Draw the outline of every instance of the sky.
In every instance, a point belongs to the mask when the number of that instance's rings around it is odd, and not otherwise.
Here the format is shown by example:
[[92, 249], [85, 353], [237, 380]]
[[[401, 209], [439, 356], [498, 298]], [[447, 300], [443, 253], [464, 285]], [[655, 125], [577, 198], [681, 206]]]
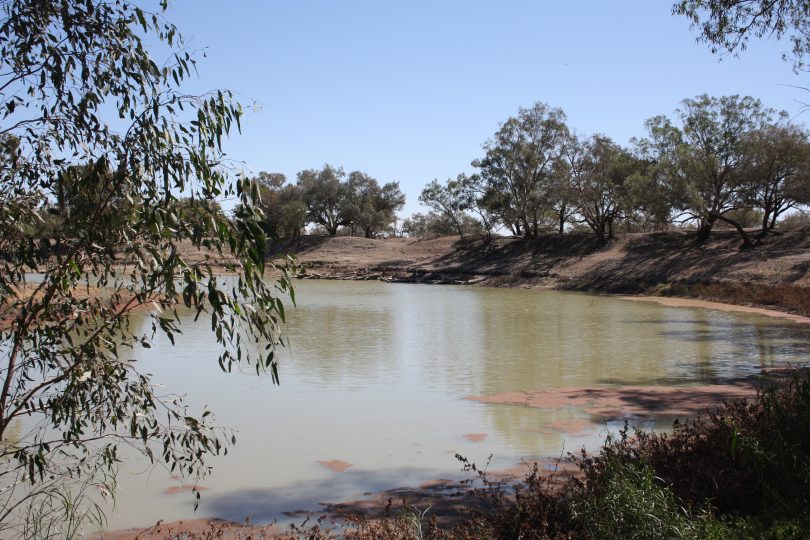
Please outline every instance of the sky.
[[716, 96], [734, 94], [757, 96], [767, 106], [787, 111], [796, 122], [808, 122], [810, 113], [801, 114], [801, 100], [810, 101], [810, 94], [794, 86], [809, 86], [808, 73], [796, 75], [781, 56], [790, 46], [773, 40], [755, 41], [738, 57], [713, 55], [706, 43], [698, 43], [687, 19], [671, 15], [671, 0], [480, 1], [476, 0], [249, 0], [226, 2], [210, 0], [173, 0], [166, 15], [187, 39], [189, 49], [199, 50], [199, 77], [183, 87], [194, 92], [230, 88], [247, 109], [242, 134], [227, 141], [226, 151], [247, 173], [282, 172], [293, 182], [298, 171], [328, 164], [366, 172], [381, 182], [398, 181], [408, 200], [401, 216], [424, 210], [416, 200], [425, 184], [435, 178], [443, 181], [462, 172], [474, 172], [471, 161], [482, 156], [481, 145], [496, 132], [500, 123], [539, 100], [565, 110], [570, 128], [584, 135], [604, 133], [623, 145], [644, 133], [644, 120], [658, 114], [671, 115], [682, 99], [705, 93]]

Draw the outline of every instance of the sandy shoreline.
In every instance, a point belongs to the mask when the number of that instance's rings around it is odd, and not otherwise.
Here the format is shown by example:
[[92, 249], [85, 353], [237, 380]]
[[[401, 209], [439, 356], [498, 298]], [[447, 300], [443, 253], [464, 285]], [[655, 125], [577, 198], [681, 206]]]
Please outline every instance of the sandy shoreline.
[[591, 235], [582, 233], [546, 234], [533, 238], [497, 237], [445, 237], [429, 239], [396, 238], [374, 239], [341, 236], [331, 237], [303, 237], [278, 243], [270, 247], [270, 256], [282, 260], [290, 253], [310, 279], [378, 280], [397, 282], [435, 284], [462, 284], [495, 287], [566, 290], [638, 297], [685, 298], [704, 300], [712, 304], [670, 304], [713, 308], [714, 303], [739, 305], [749, 312], [771, 316], [773, 311], [786, 313], [785, 318], [804, 323], [798, 316], [810, 317], [810, 230], [796, 229], [770, 238], [753, 250], [741, 251], [736, 231], [717, 230], [706, 243], [698, 245], [693, 234], [681, 231], [619, 234], [605, 246], [597, 246]]
[[648, 296], [642, 295], [638, 296], [617, 294], [619, 295], [611, 295], [621, 299], [639, 302], [651, 302], [670, 307], [697, 308], [716, 310], [726, 312], [732, 312], [753, 314], [788, 320], [800, 324], [810, 324], [810, 317], [803, 316], [783, 311], [743, 305], [688, 298], [674, 297]]

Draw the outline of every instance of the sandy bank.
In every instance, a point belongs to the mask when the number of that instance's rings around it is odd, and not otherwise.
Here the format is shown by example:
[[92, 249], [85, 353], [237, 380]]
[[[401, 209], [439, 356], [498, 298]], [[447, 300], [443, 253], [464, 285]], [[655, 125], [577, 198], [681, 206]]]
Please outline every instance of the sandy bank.
[[403, 238], [371, 239], [352, 237], [304, 237], [270, 246], [275, 257], [293, 253], [309, 278], [350, 279], [437, 284], [469, 284], [500, 287], [547, 288], [631, 295], [693, 298], [710, 302], [742, 305], [764, 310], [755, 312], [770, 316], [774, 310], [810, 318], [810, 230], [796, 230], [768, 238], [754, 250], [740, 251], [736, 232], [719, 230], [703, 245], [696, 244], [693, 234], [682, 232], [643, 233], [620, 235], [605, 246], [599, 248], [591, 235], [583, 233], [560, 235], [552, 234], [529, 239], [505, 237], [473, 238], [446, 237], [428, 240]]
[[757, 307], [716, 302], [698, 299], [671, 297], [649, 296], [635, 296], [621, 295], [617, 297], [627, 300], [639, 302], [651, 302], [670, 307], [680, 307], [710, 309], [727, 312], [749, 313], [759, 315], [784, 319], [803, 324], [810, 324], [810, 317], [769, 309]]

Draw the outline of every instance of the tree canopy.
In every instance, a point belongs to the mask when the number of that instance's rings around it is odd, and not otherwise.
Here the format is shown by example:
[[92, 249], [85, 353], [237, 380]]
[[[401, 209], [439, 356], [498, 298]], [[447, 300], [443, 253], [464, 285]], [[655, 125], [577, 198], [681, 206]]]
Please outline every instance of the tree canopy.
[[[737, 229], [746, 248], [756, 243], [747, 230], [755, 216], [761, 223], [759, 238], [774, 230], [783, 213], [809, 203], [808, 130], [786, 121], [785, 115], [767, 107], [751, 96], [709, 96], [705, 94], [683, 100], [673, 116], [657, 115], [646, 121], [647, 137], [633, 139], [627, 149], [603, 135], [580, 136], [567, 126], [564, 111], [539, 102], [501, 124], [494, 137], [483, 144], [484, 157], [471, 162], [481, 174], [462, 174], [443, 183], [435, 179], [424, 187], [419, 201], [433, 209], [432, 222], [452, 227], [456, 234], [470, 234], [463, 224], [470, 224], [473, 212], [480, 217], [484, 231], [503, 226], [515, 235], [530, 236], [553, 231], [559, 233], [585, 225], [592, 230], [600, 246], [613, 236], [615, 223], [621, 222], [627, 231], [656, 230], [678, 224], [696, 227], [698, 241], [705, 241], [717, 223]], [[426, 215], [407, 221], [407, 231], [431, 235]]]
[[[236, 362], [247, 363], [279, 380], [273, 351], [284, 311], [278, 291], [290, 291], [285, 272], [277, 282], [266, 279], [265, 238], [257, 208], [258, 190], [246, 179], [232, 176], [222, 151], [222, 140], [238, 129], [242, 110], [226, 90], [193, 97], [180, 88], [196, 68], [194, 57], [186, 51], [178, 29], [164, 18], [165, 2], [153, 13], [130, 1], [13, 0], [0, 5], [0, 172], [0, 343], [0, 537], [24, 533], [27, 508], [39, 511], [56, 500], [47, 495], [66, 486], [67, 477], [102, 483], [114, 474], [120, 444], [131, 446], [183, 476], [205, 473], [207, 455], [225, 450], [228, 436], [215, 428], [209, 410], [190, 411], [179, 398], [163, 395], [132, 359], [132, 349], [181, 332], [178, 308], [190, 309], [199, 317], [208, 317], [220, 346], [218, 363], [225, 372]], [[158, 66], [144, 44], [156, 40], [174, 52], [166, 64]], [[238, 199], [242, 211], [227, 219], [215, 202], [222, 198]], [[236, 277], [223, 281], [212, 265], [212, 258], [223, 258]], [[152, 319], [145, 332], [127, 321], [136, 308]], [[32, 428], [23, 439], [13, 440], [14, 424], [21, 421]], [[189, 250], [204, 255], [188, 259]]]
[[810, 137], [807, 132], [793, 124], [771, 125], [748, 133], [744, 141], [743, 176], [747, 190], [746, 194], [747, 202], [762, 211], [761, 236], [775, 229], [778, 220], [786, 211], [810, 203]]
[[309, 225], [319, 226], [330, 235], [336, 235], [340, 231], [353, 235], [362, 235], [370, 239], [390, 231], [396, 218], [396, 212], [402, 208], [405, 202], [405, 196], [400, 190], [398, 182], [388, 182], [382, 185], [374, 178], [362, 171], [353, 171], [347, 175], [342, 168], [337, 168], [327, 164], [320, 169], [309, 169], [298, 172], [296, 184], [289, 184], [284, 174], [262, 172], [251, 180], [257, 185], [261, 195], [260, 207], [263, 212], [262, 225], [271, 237], [296, 237]]
[[561, 153], [569, 133], [564, 111], [539, 102], [529, 108], [521, 108], [516, 117], [512, 117], [502, 124], [492, 139], [483, 145], [485, 156], [472, 164], [482, 170], [480, 174], [487, 186], [488, 192], [486, 199], [488, 208], [516, 235], [536, 236], [542, 229], [546, 213], [553, 208], [554, 169], [561, 157]]
[[594, 231], [598, 243], [602, 244], [613, 235], [613, 223], [629, 210], [628, 196], [630, 177], [638, 171], [638, 162], [632, 155], [609, 138], [602, 135], [595, 135], [583, 142], [573, 138], [568, 146], [571, 198], [582, 221]]
[[752, 37], [757, 38], [787, 38], [792, 45], [792, 50], [784, 54], [783, 58], [792, 62], [795, 70], [807, 70], [806, 60], [810, 52], [810, 0], [680, 0], [673, 5], [673, 13], [688, 17], [701, 34], [698, 39], [709, 43], [714, 53], [722, 51], [735, 54], [746, 49]]

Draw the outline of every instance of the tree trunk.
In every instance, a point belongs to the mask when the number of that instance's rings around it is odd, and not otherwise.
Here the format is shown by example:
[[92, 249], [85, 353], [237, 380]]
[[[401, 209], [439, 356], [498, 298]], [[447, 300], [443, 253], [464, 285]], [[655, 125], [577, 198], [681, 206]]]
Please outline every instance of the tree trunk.
[[606, 244], [605, 223], [600, 221], [594, 229], [596, 235], [597, 241], [597, 246], [600, 247], [604, 246]]
[[740, 247], [741, 250], [746, 249], [751, 249], [754, 245], [741, 225], [735, 221], [725, 217], [719, 214], [716, 218], [735, 227], [737, 231], [740, 235], [743, 241], [743, 243]]
[[698, 243], [704, 243], [708, 238], [710, 234], [714, 224], [717, 218], [718, 217], [714, 215], [710, 215], [706, 220], [701, 222], [697, 232], [697, 239]]
[[525, 238], [529, 238], [531, 235], [531, 227], [527, 219], [521, 219], [521, 225], [522, 233]]
[[761, 229], [757, 236], [760, 238], [764, 238], [772, 227], [771, 222], [771, 216], [770, 211], [765, 211], [762, 221]]

